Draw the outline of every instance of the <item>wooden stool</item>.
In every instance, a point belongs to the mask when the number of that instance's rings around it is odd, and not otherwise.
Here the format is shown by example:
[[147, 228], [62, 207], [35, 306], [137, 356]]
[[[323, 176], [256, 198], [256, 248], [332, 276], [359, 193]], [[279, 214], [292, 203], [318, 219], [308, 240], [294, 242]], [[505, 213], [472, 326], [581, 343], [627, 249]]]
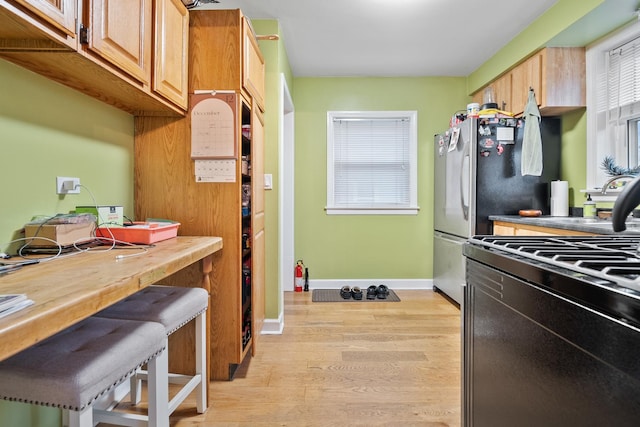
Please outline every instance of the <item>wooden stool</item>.
[[[206, 310], [208, 306], [208, 294], [203, 288], [192, 288], [154, 285], [148, 287], [113, 305], [96, 314], [98, 316], [111, 318], [157, 322], [163, 325], [168, 336], [195, 318], [195, 366], [195, 375], [191, 376], [169, 373], [168, 378], [169, 383], [183, 385], [168, 405], [170, 415], [195, 388], [196, 394], [196, 405], [198, 413], [203, 413], [206, 409], [207, 384], [204, 380], [207, 367], [206, 342]], [[131, 383], [131, 395], [133, 403], [138, 403], [140, 399], [140, 388], [139, 380], [144, 378], [145, 374], [140, 370]]]
[[93, 405], [99, 398], [124, 381], [146, 362], [149, 368], [149, 409], [148, 426], [168, 427], [170, 418], [167, 409], [168, 389], [166, 381], [167, 371], [166, 334], [161, 324], [155, 323], [90, 317], [5, 360], [0, 363], [0, 399], [60, 408], [68, 412], [69, 425], [73, 427], [93, 427], [96, 422], [107, 422], [120, 425], [131, 425], [138, 415], [94, 410]]

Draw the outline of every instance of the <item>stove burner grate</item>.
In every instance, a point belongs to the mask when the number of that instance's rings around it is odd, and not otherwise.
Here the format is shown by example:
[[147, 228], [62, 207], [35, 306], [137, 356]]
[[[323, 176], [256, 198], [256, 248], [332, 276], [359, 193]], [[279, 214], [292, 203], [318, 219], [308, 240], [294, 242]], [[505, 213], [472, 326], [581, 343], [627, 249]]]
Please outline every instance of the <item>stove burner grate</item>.
[[606, 280], [632, 289], [640, 293], [640, 256], [637, 249], [640, 244], [640, 237], [625, 236], [475, 236], [469, 240], [470, 243], [495, 250], [514, 254], [546, 264]]

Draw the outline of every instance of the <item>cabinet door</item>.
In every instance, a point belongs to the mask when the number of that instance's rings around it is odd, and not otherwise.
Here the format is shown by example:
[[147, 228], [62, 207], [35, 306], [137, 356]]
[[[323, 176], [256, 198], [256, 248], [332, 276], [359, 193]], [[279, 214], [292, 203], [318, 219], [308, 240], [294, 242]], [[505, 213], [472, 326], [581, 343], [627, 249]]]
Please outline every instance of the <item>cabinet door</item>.
[[493, 233], [494, 235], [507, 236], [511, 236], [515, 235], [515, 228], [507, 226], [494, 224], [493, 229]]
[[73, 0], [15, 0], [15, 2], [25, 7], [40, 18], [60, 31], [70, 36], [75, 36], [76, 32], [75, 26], [76, 14], [76, 2]]
[[246, 18], [243, 18], [242, 29], [243, 27], [243, 58], [242, 71], [243, 86], [253, 98], [260, 110], [264, 111], [264, 96], [265, 84], [264, 80], [265, 68], [264, 61], [254, 34], [249, 22]]
[[186, 109], [188, 92], [188, 45], [189, 17], [188, 12], [181, 0], [155, 0], [155, 29], [153, 90], [182, 107]]
[[252, 145], [251, 150], [252, 172], [252, 233], [253, 237], [252, 248], [252, 305], [253, 345], [252, 349], [253, 355], [257, 350], [257, 341], [263, 326], [265, 315], [265, 211], [264, 184], [264, 127], [262, 115], [254, 103], [251, 115], [251, 123]]
[[507, 111], [511, 111], [512, 105], [511, 94], [512, 88], [511, 75], [512, 74], [508, 73], [498, 79], [493, 83], [495, 95], [499, 109]]
[[518, 114], [523, 112], [527, 102], [530, 88], [534, 90], [536, 97], [537, 104], [541, 105], [543, 99], [542, 76], [542, 59], [540, 54], [536, 54], [512, 70], [512, 112]]
[[88, 0], [90, 4], [90, 13], [88, 49], [97, 54], [134, 78], [144, 84], [150, 84], [150, 70], [152, 31], [151, 0]]

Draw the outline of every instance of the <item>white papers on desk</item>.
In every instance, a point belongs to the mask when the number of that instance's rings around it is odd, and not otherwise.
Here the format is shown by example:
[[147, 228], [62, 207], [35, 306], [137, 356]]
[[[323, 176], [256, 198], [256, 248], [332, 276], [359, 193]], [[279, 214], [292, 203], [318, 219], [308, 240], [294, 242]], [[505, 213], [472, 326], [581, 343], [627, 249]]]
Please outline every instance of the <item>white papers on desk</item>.
[[195, 170], [196, 182], [226, 182], [231, 183], [236, 182], [236, 159], [222, 159], [200, 160], [195, 159]]
[[12, 294], [8, 295], [0, 295], [0, 318], [4, 317], [10, 314], [14, 313], [34, 304], [33, 300], [27, 299], [26, 294]]

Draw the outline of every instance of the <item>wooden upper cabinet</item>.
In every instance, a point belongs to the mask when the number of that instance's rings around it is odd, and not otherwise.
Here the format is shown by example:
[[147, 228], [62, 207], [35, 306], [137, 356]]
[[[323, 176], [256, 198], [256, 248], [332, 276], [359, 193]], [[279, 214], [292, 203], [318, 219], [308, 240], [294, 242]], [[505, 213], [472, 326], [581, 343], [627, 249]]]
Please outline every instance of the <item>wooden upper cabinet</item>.
[[498, 79], [493, 83], [496, 102], [498, 104], [498, 108], [505, 111], [511, 111], [513, 103], [512, 98], [512, 78], [510, 74], [506, 74]]
[[485, 104], [484, 99], [485, 99], [484, 94], [485, 90], [489, 88], [493, 90], [494, 102], [499, 106], [496, 108], [509, 112], [512, 104], [512, 80], [511, 75], [508, 73], [493, 81], [482, 89], [474, 93], [472, 98], [472, 102], [477, 102], [481, 108]]
[[76, 0], [15, 0], [16, 3], [23, 6], [53, 27], [70, 36], [75, 38], [76, 30], [75, 26], [76, 14]]
[[541, 73], [541, 87], [540, 94], [536, 93], [538, 105], [548, 115], [556, 115], [579, 108], [586, 107], [586, 67], [585, 48], [581, 47], [573, 48], [547, 48], [540, 51]]
[[0, 0], [0, 51], [37, 51], [44, 52], [48, 51], [73, 50], [77, 48], [76, 26], [77, 0], [16, 0], [12, 1]]
[[188, 12], [180, 0], [0, 0], [0, 57], [134, 115], [144, 115], [184, 117], [187, 109]]
[[264, 111], [265, 71], [265, 66], [264, 59], [259, 48], [254, 32], [248, 20], [244, 16], [242, 20], [243, 32], [243, 86], [255, 100], [260, 110]]
[[542, 68], [542, 54], [535, 54], [524, 62], [511, 71], [513, 89], [512, 92], [512, 112], [519, 113], [523, 112], [527, 102], [528, 102], [529, 88], [533, 89], [536, 96], [537, 101], [540, 102], [539, 98], [542, 92], [541, 78]]
[[155, 25], [153, 90], [186, 110], [188, 103], [188, 56], [189, 34], [189, 16], [188, 11], [181, 0], [156, 0], [154, 13]]
[[[489, 84], [494, 86], [500, 108], [518, 115], [522, 114], [527, 103], [530, 87], [534, 90], [538, 106], [543, 116], [554, 116], [586, 106], [586, 71], [585, 52], [584, 48], [559, 48], [545, 48], [532, 55]], [[510, 78], [510, 98], [505, 109], [500, 102], [501, 82], [505, 83], [503, 87], [506, 94], [506, 84], [504, 80]], [[483, 88], [474, 93], [473, 99], [482, 99]]]
[[89, 19], [87, 29], [87, 49], [103, 58], [129, 75], [144, 84], [150, 84], [151, 78], [152, 11], [152, 0], [86, 0], [89, 4]]

